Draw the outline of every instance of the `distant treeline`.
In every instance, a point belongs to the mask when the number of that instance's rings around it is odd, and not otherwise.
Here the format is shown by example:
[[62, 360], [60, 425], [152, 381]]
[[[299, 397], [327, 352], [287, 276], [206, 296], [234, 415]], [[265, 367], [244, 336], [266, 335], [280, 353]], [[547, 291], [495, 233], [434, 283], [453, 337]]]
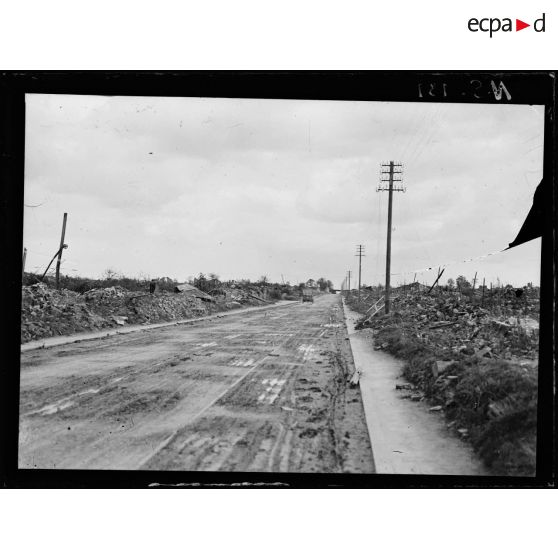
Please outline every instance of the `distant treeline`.
[[[121, 276], [111, 276], [100, 279], [94, 279], [77, 276], [60, 275], [60, 288], [82, 293], [97, 288], [103, 288], [119, 286], [130, 291], [148, 291], [151, 280], [143, 278], [132, 278]], [[23, 276], [22, 286], [29, 286], [41, 282], [41, 275], [27, 272]], [[172, 292], [179, 282], [171, 280], [167, 280], [157, 283], [159, 290]], [[55, 287], [55, 277], [46, 275], [42, 282], [53, 288]]]
[[[321, 278], [317, 281], [310, 280], [306, 283], [295, 285], [288, 283], [271, 283], [265, 275], [256, 281], [245, 279], [221, 281], [215, 273], [206, 274], [202, 273], [195, 277], [190, 277], [184, 281], [179, 281], [168, 277], [158, 278], [150, 278], [146, 277], [134, 278], [127, 277], [109, 269], [104, 272], [104, 277], [100, 279], [94, 279], [78, 276], [60, 275], [60, 288], [82, 293], [92, 289], [118, 286], [130, 291], [149, 291], [151, 283], [156, 283], [157, 292], [173, 292], [176, 286], [183, 283], [188, 283], [205, 292], [210, 293], [235, 286], [261, 289], [265, 288], [270, 298], [280, 299], [284, 295], [298, 296], [299, 290], [306, 285], [311, 284], [320, 290], [324, 290], [331, 285], [331, 281]], [[42, 282], [53, 288], [55, 287], [55, 279], [53, 275], [48, 275], [42, 278], [40, 274], [24, 272], [22, 282], [23, 286], [28, 286]]]

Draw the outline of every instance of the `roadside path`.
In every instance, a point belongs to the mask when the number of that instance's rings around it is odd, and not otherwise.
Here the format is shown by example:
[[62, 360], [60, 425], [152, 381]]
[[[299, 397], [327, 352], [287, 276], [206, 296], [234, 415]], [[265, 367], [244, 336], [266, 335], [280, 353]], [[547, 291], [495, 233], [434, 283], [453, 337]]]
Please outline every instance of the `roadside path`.
[[425, 402], [414, 402], [400, 397], [400, 391], [395, 389], [395, 383], [408, 383], [402, 378], [403, 362], [382, 351], [374, 351], [372, 329], [354, 330], [354, 324], [361, 315], [344, 305], [347, 326], [356, 368], [361, 371], [360, 384], [366, 418], [376, 465], [377, 473], [392, 474], [468, 475], [489, 475], [469, 445], [449, 433], [441, 416], [428, 412], [429, 405]]

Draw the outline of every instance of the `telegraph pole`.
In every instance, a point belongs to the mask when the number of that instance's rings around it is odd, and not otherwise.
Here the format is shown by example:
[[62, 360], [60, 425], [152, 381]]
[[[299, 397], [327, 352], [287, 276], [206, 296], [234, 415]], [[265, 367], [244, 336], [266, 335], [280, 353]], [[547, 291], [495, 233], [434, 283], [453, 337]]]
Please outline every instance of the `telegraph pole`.
[[22, 263], [22, 276], [23, 276], [25, 268], [26, 258], [27, 250], [24, 246], [23, 258]]
[[58, 254], [58, 258], [56, 268], [56, 289], [60, 288], [59, 287], [59, 277], [61, 261], [62, 252], [65, 246], [64, 242], [67, 218], [67, 213], [64, 213], [62, 231], [59, 251]]
[[[380, 175], [380, 183], [376, 191], [389, 191], [388, 206], [387, 239], [386, 262], [385, 312], [387, 315], [390, 310], [390, 281], [391, 259], [391, 242], [393, 193], [395, 191], [406, 191], [401, 185], [394, 187], [394, 183], [402, 182], [401, 176], [397, 177], [403, 173], [403, 165], [400, 163], [395, 163], [391, 160], [389, 163], [381, 164]], [[386, 181], [388, 184], [387, 188], [385, 185]]]
[[351, 272], [350, 270], [346, 273], [348, 273], [348, 291], [350, 295], [350, 284], [351, 276]]
[[360, 245], [357, 245], [357, 253], [354, 255], [359, 257], [359, 267], [358, 286], [358, 299], [360, 302], [361, 292], [361, 259], [364, 255], [365, 257], [364, 251], [364, 247], [362, 244], [358, 244]]

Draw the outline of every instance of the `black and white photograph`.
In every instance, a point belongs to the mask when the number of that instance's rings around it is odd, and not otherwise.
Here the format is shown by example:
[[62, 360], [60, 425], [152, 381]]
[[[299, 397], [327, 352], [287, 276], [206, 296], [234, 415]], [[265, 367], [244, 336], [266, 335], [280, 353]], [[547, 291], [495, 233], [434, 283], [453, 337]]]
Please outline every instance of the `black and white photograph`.
[[[541, 239], [520, 233], [543, 175], [545, 106], [539, 105], [205, 97], [116, 96], [32, 93], [25, 96], [25, 150], [18, 469], [65, 470], [379, 474], [532, 477], [536, 475]], [[504, 81], [494, 93], [509, 95]]]
[[555, 545], [556, 433], [557, 147], [556, 15], [549, 3], [417, 2], [186, 1], [84, 2], [27, 0], [4, 5], [0, 55], [0, 232], [2, 243], [2, 371], [0, 385], [0, 516], [5, 556], [73, 557], [177, 555], [284, 558], [289, 554], [330, 557], [370, 555], [417, 558], [546, 555]]

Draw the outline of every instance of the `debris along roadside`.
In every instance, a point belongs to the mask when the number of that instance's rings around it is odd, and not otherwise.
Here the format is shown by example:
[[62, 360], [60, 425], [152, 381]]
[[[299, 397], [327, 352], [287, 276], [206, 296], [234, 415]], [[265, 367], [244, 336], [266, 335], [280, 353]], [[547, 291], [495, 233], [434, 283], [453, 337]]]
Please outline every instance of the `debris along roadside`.
[[[403, 372], [405, 381], [395, 386], [405, 398], [412, 400], [428, 400], [430, 412], [444, 412], [450, 430], [458, 436], [469, 441], [482, 459], [495, 475], [531, 476], [535, 474], [537, 397], [538, 325], [531, 310], [528, 315], [519, 311], [511, 312], [509, 306], [495, 305], [487, 309], [474, 300], [455, 293], [441, 290], [431, 295], [416, 291], [398, 292], [394, 289], [392, 312], [388, 316], [381, 312], [372, 317], [363, 316], [356, 328], [368, 327], [373, 329], [375, 350], [384, 350], [406, 362]], [[349, 297], [346, 302], [354, 311], [366, 312], [371, 301], [360, 302], [354, 297]]]
[[124, 325], [143, 324], [150, 324], [181, 319], [194, 318], [246, 306], [260, 306], [273, 303], [264, 299], [261, 290], [253, 287], [229, 289], [220, 294], [209, 296], [199, 290], [173, 293], [164, 292], [151, 294], [139, 291], [130, 291], [119, 286], [92, 289], [82, 294], [67, 289], [55, 290], [43, 283], [22, 287], [22, 302], [21, 343], [39, 339], [88, 331], [96, 331]]

